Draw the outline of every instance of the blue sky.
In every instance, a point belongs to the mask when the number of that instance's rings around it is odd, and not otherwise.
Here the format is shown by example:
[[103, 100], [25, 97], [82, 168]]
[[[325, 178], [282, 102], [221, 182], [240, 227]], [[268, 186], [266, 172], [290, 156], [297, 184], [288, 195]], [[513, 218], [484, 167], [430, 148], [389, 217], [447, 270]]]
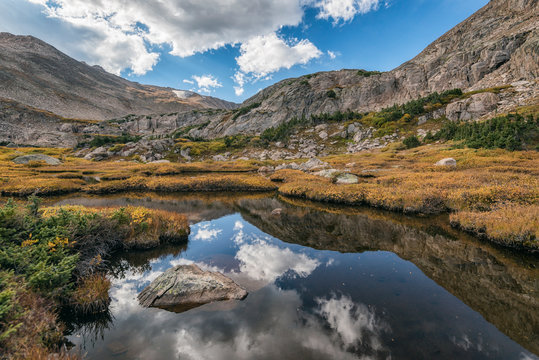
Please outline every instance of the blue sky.
[[349, 68], [386, 71], [394, 68], [413, 57], [434, 40], [486, 4], [488, 0], [173, 0], [163, 2], [154, 0], [0, 0], [0, 30], [23, 35], [33, 35], [49, 43], [78, 60], [100, 65], [109, 71], [137, 82], [190, 90], [236, 102], [240, 102], [253, 95], [259, 90], [285, 78], [296, 77], [313, 72]]

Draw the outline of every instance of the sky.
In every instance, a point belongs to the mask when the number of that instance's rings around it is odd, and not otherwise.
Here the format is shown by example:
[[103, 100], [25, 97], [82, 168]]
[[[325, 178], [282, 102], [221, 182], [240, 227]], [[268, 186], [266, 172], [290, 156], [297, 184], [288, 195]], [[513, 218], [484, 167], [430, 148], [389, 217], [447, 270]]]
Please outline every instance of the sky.
[[486, 4], [489, 0], [0, 0], [0, 31], [21, 35], [34, 35], [74, 58], [92, 65], [99, 65], [108, 71], [136, 82], [193, 91], [239, 103], [266, 87], [286, 78], [297, 77], [314, 72], [345, 69], [359, 69], [388, 71], [411, 59], [429, 44]]

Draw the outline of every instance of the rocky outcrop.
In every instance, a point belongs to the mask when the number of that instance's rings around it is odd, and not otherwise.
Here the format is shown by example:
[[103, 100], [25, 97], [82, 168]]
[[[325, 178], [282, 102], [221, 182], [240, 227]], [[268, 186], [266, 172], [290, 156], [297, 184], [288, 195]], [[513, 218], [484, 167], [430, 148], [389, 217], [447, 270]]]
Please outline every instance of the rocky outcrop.
[[487, 114], [496, 109], [498, 105], [499, 98], [496, 94], [488, 92], [472, 95], [470, 98], [454, 102], [447, 105], [446, 110], [446, 116], [449, 120], [456, 121], [460, 120], [462, 121], [466, 121], [479, 118], [482, 116]]
[[197, 94], [192, 92], [135, 83], [109, 73], [97, 66], [91, 66], [73, 59], [42, 41], [30, 36], [19, 36], [0, 32], [0, 97], [11, 99], [33, 107], [50, 111], [62, 117], [97, 120], [103, 120], [130, 114], [157, 114], [200, 109], [213, 108], [234, 109], [236, 104], [222, 100]]
[[173, 307], [187, 309], [191, 308], [215, 301], [232, 300], [242, 300], [247, 296], [247, 292], [232, 280], [222, 274], [214, 272], [204, 271], [197, 266], [193, 264], [191, 265], [180, 265], [169, 269], [158, 277], [138, 295], [138, 299], [141, 305], [147, 307]]
[[[236, 117], [229, 114], [207, 117], [200, 122], [211, 122], [202, 129], [193, 131], [193, 135], [208, 138], [236, 134], [256, 134], [296, 117], [350, 110], [361, 112], [372, 111], [427, 95], [431, 93], [457, 88], [464, 90], [476, 90], [523, 81], [531, 82], [533, 88], [525, 99], [532, 99], [539, 95], [539, 86], [536, 81], [539, 76], [539, 0], [492, 0], [491, 2], [427, 47], [422, 53], [392, 71], [368, 76], [357, 70], [346, 70], [316, 73], [295, 79], [287, 79], [265, 89], [246, 101], [241, 106], [261, 104], [246, 114]], [[495, 106], [495, 100], [490, 94], [475, 95], [469, 102], [457, 105], [451, 110], [452, 118], [478, 118]], [[513, 104], [522, 103], [521, 94], [512, 100]], [[328, 90], [333, 90], [335, 96], [328, 96]]]
[[31, 162], [44, 162], [49, 165], [58, 165], [62, 162], [58, 159], [47, 155], [41, 154], [29, 154], [31, 155], [26, 155], [20, 156], [14, 159], [13, 160], [14, 163], [19, 164], [27, 164]]

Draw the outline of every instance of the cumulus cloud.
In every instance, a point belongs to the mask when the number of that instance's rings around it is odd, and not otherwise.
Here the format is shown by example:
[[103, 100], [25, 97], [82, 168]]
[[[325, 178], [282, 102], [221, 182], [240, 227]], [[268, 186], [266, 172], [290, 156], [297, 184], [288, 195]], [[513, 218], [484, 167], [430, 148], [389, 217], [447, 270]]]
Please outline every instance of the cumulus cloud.
[[170, 54], [183, 57], [222, 47], [228, 44], [242, 43], [255, 36], [278, 30], [283, 26], [295, 26], [301, 22], [304, 10], [302, 0], [261, 0], [254, 2], [250, 0], [171, 0], [167, 1], [153, 0], [26, 0], [43, 6], [45, 14], [49, 17], [58, 19], [74, 27], [84, 29], [86, 35], [78, 44], [84, 48], [88, 60], [100, 64], [107, 70], [117, 74], [128, 67], [136, 74], [143, 74], [151, 69], [158, 62], [159, 54], [148, 50], [148, 45], [158, 45], [167, 44], [170, 48]]
[[274, 32], [266, 35], [256, 36], [243, 43], [240, 48], [240, 56], [235, 59], [239, 67], [239, 71], [234, 75], [234, 79], [237, 85], [235, 88], [237, 96], [243, 94], [243, 86], [247, 81], [260, 79], [284, 68], [289, 69], [293, 66], [299, 64], [306, 64], [311, 60], [319, 57], [323, 54], [316, 46], [307, 39], [299, 40], [295, 39], [288, 41], [280, 37]]
[[192, 80], [183, 80], [184, 83], [191, 84], [196, 84], [197, 88], [198, 88], [198, 92], [209, 94], [215, 90], [213, 89], [219, 88], [223, 86], [218, 80], [217, 78], [212, 75], [206, 74], [208, 75], [204, 75], [198, 76], [196, 75], [192, 76]]
[[240, 272], [247, 274], [251, 279], [260, 280], [269, 283], [273, 282], [282, 275], [291, 270], [301, 277], [307, 277], [320, 265], [319, 261], [311, 258], [304, 254], [292, 252], [288, 247], [283, 249], [274, 245], [270, 245], [263, 240], [253, 244], [248, 244], [242, 245], [236, 255], [236, 257], [240, 262]]
[[[205, 224], [201, 224], [196, 233], [193, 237], [192, 239], [194, 240], [211, 241], [215, 240], [217, 237], [222, 231], [221, 229], [211, 229], [209, 223]], [[207, 79], [200, 83], [204, 83], [207, 87], [208, 80]], [[213, 83], [211, 78], [208, 83]], [[201, 86], [199, 82], [199, 87]]]
[[346, 348], [353, 348], [359, 345], [367, 346], [375, 351], [379, 351], [383, 349], [382, 345], [379, 339], [381, 332], [385, 332], [389, 331], [389, 326], [378, 319], [373, 311], [363, 304], [353, 302], [351, 298], [343, 295], [339, 297], [334, 295], [328, 299], [316, 299], [319, 305], [318, 313], [324, 317], [330, 326], [336, 333]]
[[321, 10], [317, 16], [318, 19], [327, 19], [325, 20], [333, 19], [334, 24], [338, 24], [340, 22], [346, 22], [350, 21], [358, 14], [364, 14], [379, 8], [380, 0], [321, 0], [314, 5]]

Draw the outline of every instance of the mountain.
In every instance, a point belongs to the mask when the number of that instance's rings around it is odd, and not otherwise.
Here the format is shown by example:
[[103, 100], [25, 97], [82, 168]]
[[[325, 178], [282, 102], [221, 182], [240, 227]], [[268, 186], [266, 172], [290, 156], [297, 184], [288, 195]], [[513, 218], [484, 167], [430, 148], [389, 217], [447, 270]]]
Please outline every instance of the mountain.
[[91, 66], [73, 59], [44, 42], [32, 36], [18, 36], [7, 33], [0, 33], [0, 98], [12, 100], [39, 109], [49, 111], [61, 117], [96, 120], [103, 120], [133, 114], [147, 114], [176, 112], [197, 109], [234, 109], [236, 104], [212, 97], [202, 96], [192, 92], [135, 83], [109, 73], [98, 66]]
[[[342, 111], [368, 112], [403, 103], [436, 92], [459, 88], [465, 92], [504, 86], [503, 91], [490, 91], [467, 95], [427, 115], [438, 118], [444, 116], [452, 120], [472, 120], [512, 110], [519, 106], [539, 104], [539, 0], [491, 0], [487, 5], [435, 41], [414, 58], [391, 71], [385, 72], [346, 70], [323, 72], [281, 81], [261, 91], [243, 103], [240, 108], [235, 104], [185, 91], [138, 84], [77, 61], [36, 38], [0, 33], [0, 40], [0, 136], [0, 141], [45, 146], [69, 146], [87, 135], [128, 133], [143, 135], [164, 135], [180, 129], [183, 134], [196, 138], [216, 138], [234, 134], [255, 135], [292, 119]], [[109, 120], [95, 123], [80, 120]], [[55, 143], [55, 133], [60, 139]]]
[[539, 70], [539, 0], [492, 0], [488, 4], [434, 42], [414, 58], [391, 71], [383, 73], [349, 70], [324, 72], [281, 81], [263, 90], [243, 103], [242, 108], [252, 109], [242, 116], [216, 115], [197, 120], [201, 123], [211, 121], [202, 131], [193, 130], [193, 135], [204, 137], [216, 137], [241, 133], [254, 134], [296, 117], [308, 117], [312, 114], [331, 113], [348, 109], [359, 112], [371, 111], [406, 102], [432, 93], [457, 88], [467, 91], [515, 83], [519, 81], [530, 81], [526, 95], [518, 94], [508, 102], [517, 105], [533, 98], [537, 103]]

